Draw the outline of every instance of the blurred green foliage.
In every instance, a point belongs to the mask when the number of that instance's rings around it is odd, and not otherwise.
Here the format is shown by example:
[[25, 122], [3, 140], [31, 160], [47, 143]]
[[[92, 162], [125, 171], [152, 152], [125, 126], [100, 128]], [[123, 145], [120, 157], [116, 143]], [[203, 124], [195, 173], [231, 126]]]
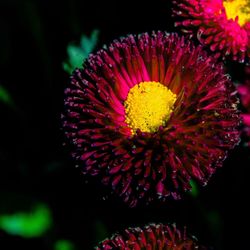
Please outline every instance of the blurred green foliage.
[[67, 48], [68, 60], [65, 62], [63, 62], [63, 67], [66, 72], [70, 74], [74, 71], [75, 68], [79, 68], [82, 67], [83, 62], [89, 55], [94, 49], [98, 41], [99, 31], [100, 30], [93, 30], [90, 36], [90, 37], [83, 35], [81, 37], [79, 46], [73, 45], [74, 44], [69, 44]]
[[54, 247], [54, 250], [73, 250], [75, 249], [74, 246], [70, 241], [66, 240], [59, 240], [55, 243]]
[[8, 233], [13, 235], [17, 235], [25, 238], [29, 238], [42, 236], [50, 227], [52, 224], [52, 220], [50, 211], [48, 207], [42, 204], [38, 204], [32, 211], [28, 212], [18, 212], [14, 214], [8, 215], [10, 214], [6, 214], [0, 215], [0, 229], [1, 229]]
[[14, 105], [13, 104], [13, 101], [8, 91], [1, 85], [0, 86], [0, 102], [2, 102], [10, 106]]

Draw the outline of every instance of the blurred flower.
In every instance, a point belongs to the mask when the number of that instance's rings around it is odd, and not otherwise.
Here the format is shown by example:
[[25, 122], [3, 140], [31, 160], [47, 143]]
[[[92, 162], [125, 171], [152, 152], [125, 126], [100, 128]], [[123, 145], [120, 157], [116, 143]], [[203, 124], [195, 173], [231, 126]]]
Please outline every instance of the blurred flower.
[[250, 146], [250, 66], [247, 66], [245, 72], [246, 70], [246, 79], [244, 83], [245, 84], [238, 85], [238, 91], [240, 95], [241, 101], [241, 103], [244, 109], [244, 113], [242, 114], [243, 126], [244, 124], [243, 131], [243, 136], [247, 141], [246, 145], [249, 146]]
[[209, 56], [199, 47], [195, 48], [190, 42], [186, 42], [175, 34], [159, 32], [150, 35], [146, 33], [136, 36], [131, 35], [127, 37], [116, 40], [106, 49], [101, 50], [87, 60], [84, 69], [77, 69], [71, 78], [71, 83], [65, 91], [65, 111], [62, 117], [65, 133], [72, 151], [72, 156], [81, 167], [83, 174], [98, 175], [104, 184], [109, 186], [131, 206], [135, 206], [140, 199], [149, 202], [157, 198], [163, 200], [170, 195], [175, 199], [180, 198], [180, 192], [191, 189], [190, 182], [192, 177], [204, 186], [217, 167], [221, 166], [228, 150], [233, 148], [239, 142], [239, 133], [238, 128], [239, 120], [236, 93], [232, 84], [224, 72], [221, 64], [217, 64], [215, 59]]
[[135, 250], [148, 249], [153, 249], [176, 250], [181, 250], [206, 249], [205, 247], [199, 246], [196, 238], [192, 236], [187, 236], [185, 228], [183, 232], [177, 229], [175, 225], [151, 224], [142, 228], [137, 227], [135, 228], [129, 228], [120, 234], [116, 234], [111, 237], [111, 239], [107, 239], [100, 243], [96, 250], [109, 250], [113, 249], [120, 250], [131, 249]]
[[231, 58], [240, 62], [244, 62], [246, 58], [250, 58], [250, 0], [179, 0], [181, 1], [173, 0], [174, 7], [173, 10], [173, 15], [180, 19], [174, 24], [181, 27], [184, 32], [190, 34], [191, 36], [197, 36], [198, 40], [203, 44], [209, 46], [210, 50], [216, 53], [217, 57], [222, 56], [223, 58], [230, 55]]

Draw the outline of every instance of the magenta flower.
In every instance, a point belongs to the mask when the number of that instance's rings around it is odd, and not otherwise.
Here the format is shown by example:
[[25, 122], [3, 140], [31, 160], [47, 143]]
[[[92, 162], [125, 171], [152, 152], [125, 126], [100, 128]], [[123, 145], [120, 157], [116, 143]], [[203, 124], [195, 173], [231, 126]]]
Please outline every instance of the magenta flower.
[[249, 148], [250, 146], [250, 66], [246, 67], [246, 79], [244, 83], [238, 86], [238, 91], [240, 95], [241, 101], [241, 103], [244, 109], [244, 111], [242, 115], [243, 125], [244, 126], [242, 131], [243, 133], [243, 137], [247, 140], [246, 144]]
[[209, 56], [199, 47], [195, 48], [190, 41], [186, 42], [182, 36], [160, 32], [150, 34], [145, 33], [137, 36], [130, 35], [115, 41], [106, 49], [102, 49], [88, 59], [85, 64], [83, 69], [77, 69], [71, 78], [71, 83], [65, 91], [65, 111], [62, 117], [63, 125], [68, 143], [71, 147], [72, 156], [85, 174], [96, 176], [101, 179], [104, 184], [109, 186], [131, 206], [135, 206], [140, 201], [149, 202], [155, 199], [165, 200], [168, 196], [178, 199], [181, 193], [191, 189], [190, 180], [195, 179], [204, 186], [217, 168], [221, 166], [229, 150], [233, 148], [239, 141], [239, 113], [237, 109], [238, 100], [235, 96], [236, 92], [232, 84], [224, 72], [222, 64], [218, 64], [214, 58]]
[[226, 58], [224, 57], [229, 56], [234, 60], [242, 62], [250, 58], [250, 0], [177, 0], [173, 0], [174, 7], [173, 8], [173, 15], [178, 19], [174, 25], [181, 27], [182, 31], [198, 38], [201, 43], [209, 47], [211, 51], [215, 52], [217, 57]]
[[146, 249], [163, 250], [186, 250], [201, 249], [205, 250], [206, 248], [199, 245], [196, 238], [192, 236], [188, 236], [185, 229], [182, 231], [178, 230], [175, 225], [151, 224], [141, 228], [138, 227], [134, 228], [129, 228], [120, 234], [116, 234], [111, 237], [111, 239], [107, 239], [100, 243], [96, 249], [99, 250], [142, 250]]

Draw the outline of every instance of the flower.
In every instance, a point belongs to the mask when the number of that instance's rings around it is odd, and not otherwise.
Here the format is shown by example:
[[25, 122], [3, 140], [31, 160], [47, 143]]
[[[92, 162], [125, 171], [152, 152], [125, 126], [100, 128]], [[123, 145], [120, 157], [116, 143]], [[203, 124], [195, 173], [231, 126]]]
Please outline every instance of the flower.
[[246, 74], [246, 79], [244, 83], [245, 84], [242, 84], [238, 85], [237, 89], [239, 94], [240, 94], [241, 103], [244, 109], [244, 111], [242, 115], [243, 127], [242, 134], [246, 141], [246, 146], [250, 147], [250, 66], [249, 66], [245, 68]]
[[108, 48], [99, 50], [95, 55], [91, 55], [84, 65], [84, 69], [76, 69], [71, 79], [71, 84], [65, 89], [65, 111], [62, 117], [63, 125], [68, 143], [71, 147], [72, 156], [85, 174], [96, 176], [106, 185], [110, 186], [119, 196], [132, 207], [137, 205], [138, 201], [149, 203], [156, 199], [165, 200], [168, 196], [178, 199], [181, 193], [191, 189], [190, 182], [192, 178], [205, 185], [217, 167], [221, 166], [228, 150], [233, 148], [239, 141], [239, 113], [237, 109], [238, 100], [235, 96], [236, 92], [228, 76], [224, 74], [223, 65], [217, 63], [213, 57], [209, 57], [200, 46], [195, 48], [190, 41], [186, 42], [182, 36], [161, 32], [151, 34], [131, 35], [114, 41]]
[[111, 237], [111, 239], [107, 239], [100, 243], [96, 250], [109, 250], [113, 249], [120, 250], [131, 249], [135, 250], [148, 249], [154, 249], [175, 250], [179, 250], [206, 249], [205, 247], [199, 246], [196, 238], [192, 236], [187, 236], [185, 228], [183, 231], [178, 230], [175, 225], [151, 224], [142, 228], [138, 227], [134, 228], [129, 228], [125, 230], [120, 234], [116, 234]]
[[230, 56], [235, 61], [243, 62], [247, 59], [248, 61], [250, 57], [250, 0], [177, 0], [173, 0], [173, 16], [174, 16], [180, 19], [175, 23], [176, 26], [180, 26], [184, 32], [190, 34], [191, 37], [196, 36], [201, 43], [209, 47], [211, 51], [215, 52], [216, 58], [221, 56], [224, 60], [226, 56]]

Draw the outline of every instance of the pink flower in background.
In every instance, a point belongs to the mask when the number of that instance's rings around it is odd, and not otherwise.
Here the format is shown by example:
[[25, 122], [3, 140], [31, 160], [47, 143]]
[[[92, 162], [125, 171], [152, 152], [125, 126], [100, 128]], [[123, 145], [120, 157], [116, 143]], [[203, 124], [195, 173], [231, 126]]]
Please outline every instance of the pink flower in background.
[[250, 141], [249, 143], [250, 137], [250, 66], [247, 66], [245, 71], [246, 75], [246, 79], [244, 83], [238, 86], [238, 91], [240, 95], [241, 103], [244, 109], [244, 113], [241, 115], [242, 117], [244, 127], [243, 128], [243, 136], [246, 137], [247, 141], [247, 146], [250, 146]]
[[179, 199], [182, 192], [191, 189], [190, 182], [192, 178], [205, 185], [217, 167], [221, 167], [229, 149], [233, 148], [239, 141], [239, 113], [237, 109], [238, 101], [234, 87], [224, 72], [222, 64], [218, 64], [214, 58], [209, 56], [200, 47], [194, 47], [192, 43], [177, 35], [160, 32], [150, 34], [145, 33], [137, 36], [130, 35], [115, 41], [108, 47], [99, 51], [87, 60], [83, 69], [77, 69], [71, 77], [71, 82], [65, 91], [65, 111], [62, 117], [65, 133], [68, 143], [71, 147], [72, 155], [84, 174], [96, 176], [105, 184], [109, 186], [131, 206], [135, 206], [140, 201], [149, 202], [156, 199], [165, 200], [168, 196]]
[[110, 239], [107, 239], [100, 243], [96, 249], [99, 250], [141, 250], [146, 249], [163, 250], [191, 250], [195, 249], [204, 250], [208, 248], [203, 247], [198, 244], [197, 240], [194, 236], [190, 236], [186, 234], [186, 230], [178, 230], [175, 225], [151, 224], [140, 228], [141, 227], [131, 228], [126, 229], [123, 233], [113, 235]]
[[173, 0], [173, 14], [176, 18], [175, 25], [181, 28], [183, 32], [190, 34], [191, 37], [196, 37], [203, 44], [209, 47], [211, 51], [215, 52], [215, 56], [224, 58], [228, 56], [234, 60], [241, 62], [243, 62], [250, 59], [250, 0], [178, 0]]

